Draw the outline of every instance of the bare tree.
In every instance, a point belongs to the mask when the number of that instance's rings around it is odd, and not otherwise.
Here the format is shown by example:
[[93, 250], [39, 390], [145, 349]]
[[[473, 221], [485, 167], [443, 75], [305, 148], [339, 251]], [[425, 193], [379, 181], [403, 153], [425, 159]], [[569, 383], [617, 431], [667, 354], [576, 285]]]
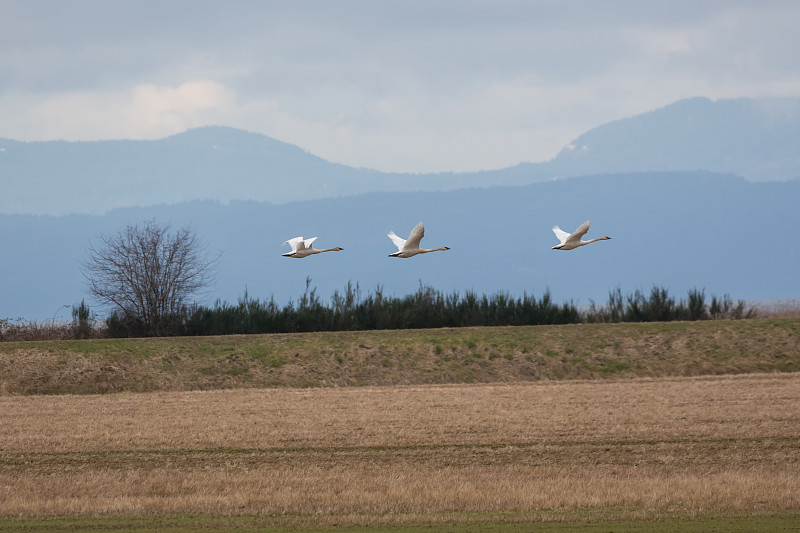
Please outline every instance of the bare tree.
[[84, 264], [84, 273], [90, 293], [99, 301], [128, 320], [138, 322], [146, 335], [163, 335], [168, 333], [168, 324], [185, 309], [188, 298], [205, 288], [214, 280], [217, 258], [210, 259], [193, 231], [185, 226], [173, 233], [169, 225], [159, 225], [154, 220], [127, 226], [115, 235], [102, 235], [98, 244], [90, 244], [87, 260]]

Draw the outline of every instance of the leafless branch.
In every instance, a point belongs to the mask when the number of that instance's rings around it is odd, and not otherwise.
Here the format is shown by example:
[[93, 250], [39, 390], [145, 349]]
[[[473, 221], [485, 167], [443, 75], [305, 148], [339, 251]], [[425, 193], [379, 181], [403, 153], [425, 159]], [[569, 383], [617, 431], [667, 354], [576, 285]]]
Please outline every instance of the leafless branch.
[[185, 226], [175, 231], [168, 225], [160, 225], [151, 220], [139, 224], [126, 226], [115, 235], [102, 235], [97, 244], [90, 244], [87, 259], [84, 264], [84, 273], [89, 291], [95, 299], [126, 317], [139, 321], [150, 335], [163, 335], [169, 318], [177, 315], [185, 306], [189, 298], [211, 284], [215, 278], [216, 267], [219, 257], [210, 258], [191, 228]]

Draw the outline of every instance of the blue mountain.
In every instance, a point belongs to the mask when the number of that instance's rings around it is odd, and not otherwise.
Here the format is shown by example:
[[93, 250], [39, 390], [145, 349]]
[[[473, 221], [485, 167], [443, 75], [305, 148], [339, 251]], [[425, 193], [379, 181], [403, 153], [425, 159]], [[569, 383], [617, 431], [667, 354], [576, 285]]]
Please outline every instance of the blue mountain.
[[555, 175], [574, 176], [589, 174], [649, 171], [708, 171], [738, 175], [754, 181], [795, 179], [800, 175], [800, 99], [739, 99], [712, 101], [706, 98], [694, 98], [680, 101], [660, 109], [600, 126], [580, 136], [563, 149], [549, 165]]
[[600, 126], [575, 139], [551, 161], [519, 164], [505, 169], [470, 173], [392, 174], [328, 162], [295, 146], [261, 135], [224, 127], [204, 127], [155, 141], [28, 142], [0, 139], [0, 214], [101, 214], [117, 208], [209, 200], [226, 203], [235, 200], [281, 203], [376, 192], [425, 191], [447, 191], [472, 187], [515, 186], [560, 178], [609, 173], [667, 171], [705, 171], [742, 176], [754, 182], [800, 178], [800, 100], [710, 100], [696, 97], [653, 111]]

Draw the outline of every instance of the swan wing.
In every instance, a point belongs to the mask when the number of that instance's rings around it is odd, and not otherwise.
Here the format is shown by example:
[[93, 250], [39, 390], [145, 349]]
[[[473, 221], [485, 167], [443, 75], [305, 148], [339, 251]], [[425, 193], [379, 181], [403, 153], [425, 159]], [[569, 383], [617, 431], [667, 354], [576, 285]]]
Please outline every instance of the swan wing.
[[583, 236], [588, 232], [590, 225], [589, 221], [587, 220], [580, 226], [570, 235], [569, 240], [580, 241]]
[[421, 239], [424, 237], [424, 226], [421, 220], [412, 230], [407, 241], [405, 243], [404, 247], [409, 248], [419, 248]]
[[398, 251], [402, 251], [403, 247], [405, 246], [406, 240], [401, 238], [398, 236], [392, 231], [390, 231], [388, 235], [388, 236], [392, 241], [398, 249]]
[[289, 244], [292, 250], [292, 252], [296, 252], [298, 249], [298, 245], [302, 249], [303, 247], [303, 238], [304, 237], [300, 236], [288, 240], [281, 244]]
[[560, 244], [564, 244], [566, 241], [570, 236], [570, 234], [560, 229], [559, 225], [554, 225], [556, 226], [553, 226], [552, 230], [560, 242]]
[[303, 242], [304, 247], [307, 248], [312, 248], [313, 242], [319, 237], [311, 237], [313, 238], [305, 239]]

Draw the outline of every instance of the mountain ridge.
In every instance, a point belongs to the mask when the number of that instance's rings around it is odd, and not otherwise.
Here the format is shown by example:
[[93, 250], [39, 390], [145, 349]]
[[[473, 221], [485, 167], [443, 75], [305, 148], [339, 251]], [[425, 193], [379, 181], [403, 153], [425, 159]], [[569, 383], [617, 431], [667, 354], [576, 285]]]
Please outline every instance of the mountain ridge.
[[551, 162], [570, 168], [569, 175], [585, 172], [629, 172], [654, 170], [681, 171], [695, 171], [700, 170], [736, 174], [752, 180], [785, 180], [800, 177], [800, 160], [796, 148], [800, 138], [800, 99], [724, 99], [713, 101], [702, 96], [678, 101], [664, 107], [631, 117], [619, 119], [592, 129], [577, 138], [560, 151]]
[[608, 173], [666, 171], [706, 171], [743, 176], [752, 181], [787, 180], [800, 176], [800, 156], [795, 148], [800, 144], [800, 100], [762, 100], [744, 99], [712, 101], [706, 98], [683, 99], [663, 108], [599, 126], [578, 137], [554, 158], [545, 162], [522, 162], [503, 169], [453, 173], [389, 173], [327, 161], [297, 146], [263, 135], [224, 126], [204, 126], [157, 140], [65, 141], [23, 142], [0, 138], [0, 214], [37, 214], [104, 213], [116, 208], [204, 200], [255, 200], [279, 204], [304, 199], [327, 198], [373, 192], [442, 191], [491, 186], [516, 186], [556, 179]]

